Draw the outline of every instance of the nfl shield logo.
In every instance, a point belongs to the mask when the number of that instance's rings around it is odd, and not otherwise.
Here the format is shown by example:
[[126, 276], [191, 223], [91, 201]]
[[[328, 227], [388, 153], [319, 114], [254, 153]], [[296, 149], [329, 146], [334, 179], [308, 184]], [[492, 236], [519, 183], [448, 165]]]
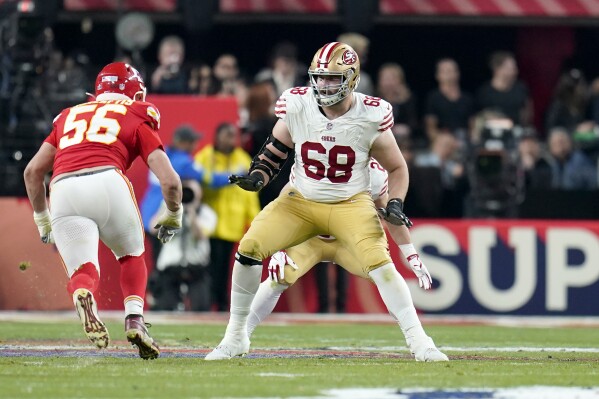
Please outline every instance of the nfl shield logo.
[[333, 123], [329, 122], [328, 124], [327, 122], [326, 129], [327, 130], [331, 130], [333, 126]]

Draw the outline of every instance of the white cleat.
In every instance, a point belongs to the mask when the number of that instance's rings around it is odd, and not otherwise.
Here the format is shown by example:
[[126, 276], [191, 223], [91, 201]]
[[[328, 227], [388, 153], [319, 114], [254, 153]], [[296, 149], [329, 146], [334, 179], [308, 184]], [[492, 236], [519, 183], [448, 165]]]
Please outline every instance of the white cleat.
[[109, 335], [106, 326], [100, 319], [97, 312], [97, 305], [93, 296], [89, 290], [81, 288], [76, 290], [73, 295], [75, 306], [80, 319], [82, 323], [84, 332], [90, 341], [99, 348], [102, 349], [107, 347], [109, 343]]
[[430, 362], [434, 362], [449, 361], [448, 357], [438, 349], [436, 347], [433, 341], [430, 337], [426, 337], [425, 339], [411, 343], [408, 343], [409, 348], [414, 356], [416, 361]]
[[429, 348], [419, 355], [415, 356], [416, 361], [433, 362], [437, 362], [450, 361], [446, 355], [436, 348]]
[[249, 351], [250, 345], [250, 341], [248, 337], [244, 334], [240, 339], [236, 337], [225, 337], [218, 346], [205, 357], [205, 360], [211, 361], [214, 360], [228, 360], [234, 357], [239, 356], [245, 356]]

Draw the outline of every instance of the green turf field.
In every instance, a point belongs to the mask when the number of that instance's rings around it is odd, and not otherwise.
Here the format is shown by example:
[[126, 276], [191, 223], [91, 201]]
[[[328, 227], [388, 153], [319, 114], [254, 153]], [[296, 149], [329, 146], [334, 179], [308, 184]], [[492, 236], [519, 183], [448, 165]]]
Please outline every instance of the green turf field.
[[49, 323], [29, 322], [0, 322], [0, 398], [24, 397], [47, 398], [130, 397], [134, 398], [241, 397], [324, 397], [323, 390], [335, 388], [484, 388], [543, 385], [573, 387], [599, 387], [599, 331], [595, 328], [515, 328], [488, 326], [425, 326], [438, 345], [452, 360], [448, 363], [417, 363], [409, 356], [399, 329], [395, 325], [349, 324], [304, 324], [281, 326], [267, 325], [259, 327], [252, 338], [252, 351], [248, 357], [229, 361], [207, 362], [202, 358], [222, 337], [225, 325], [181, 325], [155, 324], [151, 331], [163, 349], [162, 357], [154, 361], [142, 361], [124, 340], [123, 324], [114, 322], [107, 322], [112, 340], [109, 350], [99, 351], [88, 346], [75, 316], [72, 322]]

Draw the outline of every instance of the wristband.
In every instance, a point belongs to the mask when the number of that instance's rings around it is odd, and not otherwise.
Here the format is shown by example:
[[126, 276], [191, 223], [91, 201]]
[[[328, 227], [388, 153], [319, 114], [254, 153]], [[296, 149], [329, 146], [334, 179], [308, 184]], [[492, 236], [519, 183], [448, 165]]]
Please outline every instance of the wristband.
[[389, 204], [393, 202], [395, 202], [399, 203], [400, 209], [403, 213], [403, 205], [404, 207], [403, 201], [399, 198], [393, 198], [389, 200], [388, 203]]

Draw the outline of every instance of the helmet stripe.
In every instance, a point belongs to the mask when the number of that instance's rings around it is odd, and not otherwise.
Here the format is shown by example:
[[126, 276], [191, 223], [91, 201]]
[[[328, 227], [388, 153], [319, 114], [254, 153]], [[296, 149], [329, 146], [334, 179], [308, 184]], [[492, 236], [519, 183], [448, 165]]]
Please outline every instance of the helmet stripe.
[[336, 42], [331, 42], [323, 47], [319, 55], [318, 65], [319, 64], [328, 64], [329, 60], [330, 57], [334, 49], [342, 43]]

